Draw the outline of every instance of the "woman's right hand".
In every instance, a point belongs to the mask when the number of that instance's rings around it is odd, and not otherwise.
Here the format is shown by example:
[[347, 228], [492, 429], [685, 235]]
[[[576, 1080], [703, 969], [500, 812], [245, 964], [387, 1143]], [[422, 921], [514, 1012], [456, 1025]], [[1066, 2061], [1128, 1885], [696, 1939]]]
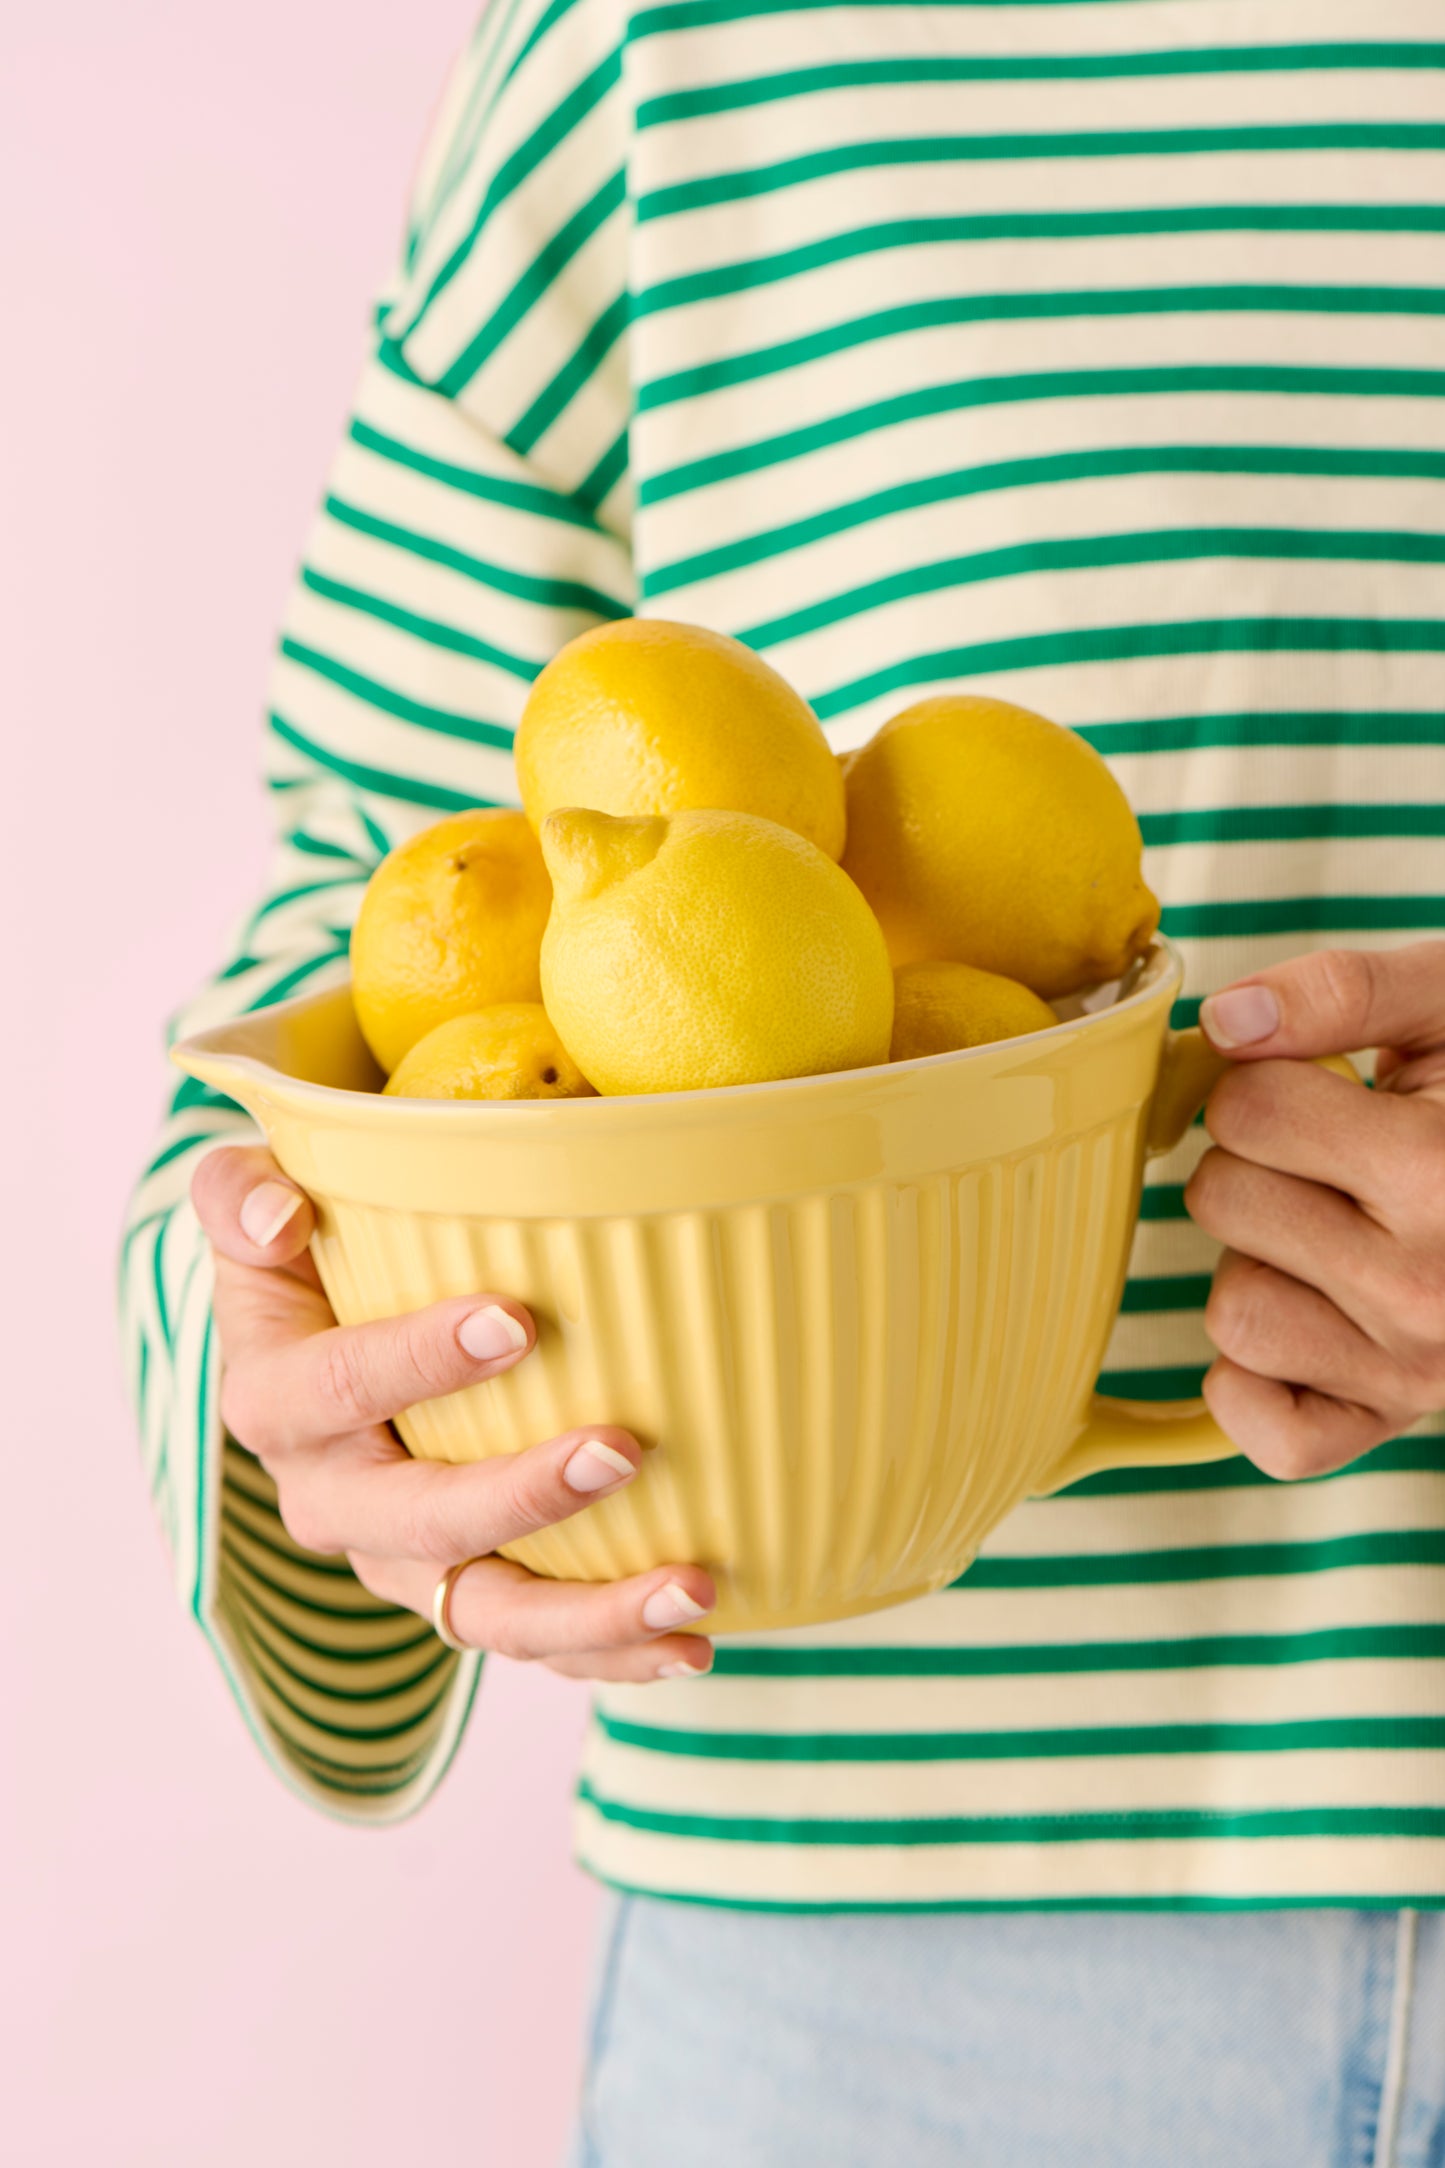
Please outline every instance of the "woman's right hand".
[[222, 1148], [201, 1160], [191, 1185], [194, 1205], [215, 1253], [214, 1313], [222, 1354], [221, 1415], [230, 1434], [257, 1457], [275, 1482], [282, 1521], [297, 1545], [316, 1554], [343, 1554], [371, 1593], [430, 1618], [435, 1585], [449, 1566], [472, 1560], [453, 1582], [447, 1618], [459, 1641], [576, 1676], [636, 1682], [710, 1669], [712, 1648], [702, 1635], [675, 1630], [702, 1617], [717, 1600], [712, 1578], [696, 1565], [661, 1566], [618, 1583], [551, 1581], [494, 1554], [498, 1546], [559, 1521], [636, 1480], [642, 1452], [631, 1435], [607, 1424], [576, 1430], [519, 1452], [460, 1467], [411, 1459], [390, 1424], [399, 1411], [508, 1370], [535, 1345], [535, 1324], [523, 1306], [502, 1296], [479, 1293], [352, 1329], [337, 1325], [307, 1251], [315, 1223], [310, 1203], [263, 1148]]

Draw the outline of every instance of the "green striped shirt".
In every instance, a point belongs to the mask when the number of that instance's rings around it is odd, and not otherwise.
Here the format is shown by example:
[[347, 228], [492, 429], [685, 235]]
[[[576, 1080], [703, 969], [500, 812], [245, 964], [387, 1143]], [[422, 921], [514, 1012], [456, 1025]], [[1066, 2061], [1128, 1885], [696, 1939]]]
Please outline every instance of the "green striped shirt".
[[[1074, 726], [1106, 756], [1142, 818], [1150, 877], [1188, 968], [1182, 1020], [1212, 988], [1320, 942], [1380, 946], [1445, 927], [1445, 46], [1430, 0], [1271, 0], [874, 0], [827, 8], [791, 0], [493, 0], [454, 77], [420, 172], [403, 249], [291, 600], [274, 671], [267, 745], [278, 837], [267, 889], [178, 1025], [190, 1030], [339, 976], [361, 888], [381, 852], [446, 809], [515, 799], [510, 737], [530, 679], [563, 641], [599, 619], [648, 610], [737, 632], [807, 692], [841, 751], [924, 692], [980, 685]], [[578, 1852], [622, 1886], [744, 1906], [1212, 1905], [1445, 1902], [1445, 1417], [1324, 1481], [1281, 1487], [1244, 1464], [1100, 1476], [1014, 1514], [957, 1587], [841, 1626], [724, 1640], [704, 1681], [598, 1691], [577, 1797]], [[212, 1642], [262, 1747], [295, 1788], [348, 1818], [393, 1819], [423, 1801], [455, 1749], [480, 1669], [285, 1535], [266, 1476], [219, 1431], [207, 1256], [185, 1194], [198, 1154], [248, 1124], [203, 1087], [183, 1083], [134, 1199], [122, 1273], [126, 1338], [150, 1477], [183, 1598]], [[1210, 1356], [1200, 1317], [1216, 1252], [1183, 1213], [1200, 1130], [1153, 1170], [1103, 1384], [1133, 1398], [1193, 1392]]]

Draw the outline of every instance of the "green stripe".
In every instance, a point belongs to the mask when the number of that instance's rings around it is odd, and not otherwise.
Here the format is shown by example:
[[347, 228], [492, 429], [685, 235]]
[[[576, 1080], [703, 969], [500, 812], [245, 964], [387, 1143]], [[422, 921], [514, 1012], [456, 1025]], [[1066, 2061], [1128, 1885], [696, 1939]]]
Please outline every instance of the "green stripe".
[[[1044, 455], [931, 474], [884, 488], [781, 525], [645, 570], [642, 590], [650, 597], [774, 558], [900, 514], [1006, 490], [1124, 477], [1195, 474], [1445, 480], [1445, 453], [1385, 450], [1201, 445], [1122, 447]], [[1097, 727], [1146, 731], [1157, 726], [1142, 723]]]
[[474, 793], [457, 791], [437, 784], [375, 768], [335, 754], [304, 735], [274, 711], [268, 717], [268, 729], [309, 762], [361, 788], [404, 803], [423, 806], [439, 813], [466, 810], [491, 803]]
[[[980, 323], [1227, 313], [1435, 316], [1445, 315], [1445, 289], [1409, 286], [1238, 284], [950, 295], [896, 305], [744, 353], [719, 358], [659, 377], [639, 387], [638, 412], [691, 400], [838, 355], [872, 343], [930, 330]], [[1442, 462], [1438, 454], [1432, 456], [1437, 473]]]
[[1000, 1677], [1258, 1668], [1304, 1663], [1445, 1661], [1445, 1624], [1342, 1626], [1292, 1634], [1215, 1635], [1162, 1639], [970, 1645], [964, 1640], [948, 1646], [747, 1647], [721, 1641], [715, 1650], [714, 1675], [767, 1679]]
[[888, 220], [825, 236], [773, 254], [710, 267], [655, 282], [634, 300], [634, 314], [650, 314], [755, 289], [816, 270], [888, 250], [959, 244], [1163, 236], [1174, 238], [1203, 233], [1369, 233], [1438, 234], [1445, 231], [1445, 204], [1353, 203], [1183, 205], [1103, 210], [976, 213]]
[[629, 306], [625, 292], [608, 305], [593, 323], [574, 352], [537, 394], [528, 408], [508, 432], [506, 441], [520, 456], [530, 453], [541, 436], [549, 429], [595, 373], [627, 327]]
[[362, 448], [390, 462], [478, 500], [597, 533], [596, 521], [567, 497], [541, 484], [506, 479], [425, 454], [359, 420], [352, 420], [348, 434]]
[[1212, 1275], [1208, 1273], [1183, 1275], [1163, 1275], [1132, 1279], [1126, 1284], [1121, 1304], [1121, 1314], [1141, 1314], [1201, 1308], [1207, 1299], [1212, 1282]]
[[455, 1666], [452, 1654], [430, 1635], [431, 1651], [420, 1651], [426, 1658], [412, 1671], [399, 1675], [382, 1688], [359, 1689], [318, 1684], [316, 1677], [299, 1668], [268, 1643], [252, 1623], [249, 1636], [252, 1646], [264, 1648], [271, 1663], [297, 1683], [342, 1704], [386, 1701], [415, 1688], [442, 1671], [449, 1672]]
[[[425, 217], [425, 234], [428, 239], [441, 214], [470, 169], [471, 162], [495, 111], [501, 94], [542, 36], [575, 4], [575, 0], [554, 0], [530, 29], [500, 76], [495, 74], [518, 11], [519, 0], [508, 0], [505, 16], [500, 9], [485, 8], [478, 23], [477, 36], [484, 28], [491, 33], [490, 47], [474, 81], [439, 175], [436, 191]], [[408, 264], [414, 262], [422, 236], [419, 231], [408, 251]]]
[[[629, 22], [629, 40], [785, 14], [805, 17], [814, 12], [830, 18], [835, 12], [836, 0], [664, 0], [664, 4], [642, 9]], [[929, 0], [944, 15], [961, 6], [974, 10], [990, 6], [1051, 8], [1057, 11], [1070, 5], [1100, 6], [1102, 0]], [[867, 12], [880, 14], [895, 7], [928, 19], [918, 0], [862, 0]], [[1130, 0], [1113, 0], [1116, 6], [1130, 5]]]
[[607, 1739], [639, 1750], [705, 1760], [758, 1762], [911, 1763], [946, 1761], [1014, 1761], [1069, 1758], [1338, 1751], [1424, 1752], [1445, 1749], [1445, 1717], [1396, 1716], [1312, 1719], [1278, 1722], [1195, 1723], [959, 1732], [793, 1732], [672, 1729], [624, 1721], [601, 1713], [598, 1722]]
[[1078, 727], [1078, 734], [1106, 756], [1196, 751], [1201, 749], [1264, 746], [1445, 746], [1445, 713], [1406, 711], [1249, 711], [1110, 722]]
[[213, 1140], [211, 1131], [207, 1129], [177, 1138], [157, 1153], [143, 1169], [140, 1180], [145, 1181], [186, 1152], [203, 1145], [209, 1145]]
[[1161, 847], [1198, 843], [1242, 843], [1389, 837], [1438, 837], [1445, 834], [1445, 802], [1410, 804], [1330, 804], [1179, 809], [1139, 815], [1139, 823], [1146, 846]]
[[341, 934], [335, 947], [323, 950], [304, 959], [278, 978], [246, 1004], [245, 1013], [255, 1013], [286, 1000], [297, 988], [321, 970], [345, 959], [347, 935]]
[[510, 751], [513, 733], [510, 728], [422, 703], [354, 670], [346, 664], [286, 635], [280, 642], [280, 654], [370, 706], [401, 721], [462, 742]]
[[[368, 1640], [362, 1645], [344, 1641], [330, 1644], [312, 1639], [301, 1633], [266, 1598], [259, 1587], [248, 1586], [234, 1590], [234, 1601], [256, 1611], [293, 1646], [331, 1662], [360, 1664], [387, 1660], [412, 1653], [434, 1638], [428, 1629], [420, 1634], [409, 1634], [400, 1641], [373, 1642]], [[411, 1619], [412, 1614], [398, 1613], [398, 1617]], [[238, 1576], [245, 1570], [237, 1566]]]
[[[1272, 1487], [1274, 1480], [1239, 1453], [1219, 1461], [1172, 1467], [1127, 1467], [1105, 1471], [1078, 1482], [1059, 1495], [1068, 1497], [1146, 1495]], [[1397, 1473], [1445, 1477], [1445, 1437], [1406, 1437], [1388, 1442], [1339, 1469], [1313, 1477], [1296, 1480], [1317, 1483], [1352, 1481], [1369, 1476]]]
[[539, 673], [541, 664], [518, 656], [438, 620], [427, 618], [382, 598], [334, 580], [304, 565], [300, 574], [301, 586], [327, 600], [388, 624], [427, 645], [487, 664], [528, 685]]
[[1193, 1365], [1131, 1368], [1102, 1371], [1096, 1382], [1098, 1391], [1107, 1395], [1144, 1402], [1154, 1402], [1199, 1397], [1208, 1364], [1201, 1363]]
[[[248, 1636], [251, 1661], [265, 1679], [271, 1693], [307, 1728], [338, 1741], [380, 1741], [405, 1739], [429, 1728], [451, 1688], [454, 1665], [447, 1664], [446, 1673], [436, 1691], [413, 1716], [389, 1722], [365, 1722], [359, 1715], [344, 1723], [324, 1718], [304, 1708], [283, 1680], [288, 1676], [259, 1637]], [[326, 1696], [341, 1712], [348, 1706], [342, 1697]]]
[[532, 133], [494, 170], [470, 226], [438, 270], [403, 328], [391, 334], [404, 341], [423, 324], [430, 310], [471, 257], [485, 228], [502, 205], [596, 108], [620, 79], [621, 53], [615, 50], [552, 106]]
[[363, 878], [370, 873], [372, 860], [363, 859], [347, 847], [311, 835], [300, 829], [292, 829], [280, 838], [283, 844], [301, 854], [346, 862], [356, 867]]
[[335, 1594], [344, 1586], [355, 1588], [355, 1600], [345, 1604], [318, 1600], [313, 1594], [303, 1594], [270, 1575], [237, 1547], [223, 1527], [220, 1539], [220, 1550], [226, 1556], [235, 1572], [249, 1582], [254, 1582], [318, 1619], [326, 1619], [342, 1624], [358, 1622], [384, 1622], [396, 1616], [396, 1607], [370, 1596], [352, 1576], [337, 1587]]
[[156, 1305], [157, 1321], [163, 1345], [169, 1353], [173, 1347], [172, 1326], [169, 1312], [165, 1282], [164, 1257], [165, 1242], [170, 1222], [169, 1212], [159, 1216], [152, 1256], [152, 1282]]
[[1445, 929], [1445, 896], [1424, 895], [1341, 897], [1311, 895], [1297, 898], [1263, 899], [1166, 906], [1161, 915], [1162, 930], [1177, 937], [1218, 938], [1241, 935], [1257, 938], [1273, 934], [1360, 932], [1367, 930], [1408, 931]]
[[626, 472], [629, 460], [629, 427], [625, 425], [585, 478], [578, 484], [576, 494], [579, 502], [594, 509], [604, 502]]
[[1271, 617], [1107, 626], [979, 642], [929, 653], [913, 654], [812, 698], [819, 720], [832, 720], [876, 698], [926, 684], [946, 683], [950, 678], [1024, 669], [1176, 656], [1233, 653], [1420, 654], [1445, 652], [1445, 620]]
[[907, 564], [880, 577], [741, 630], [738, 636], [755, 649], [767, 649], [858, 618], [896, 602], [994, 581], [1059, 572], [1130, 568], [1216, 559], [1275, 562], [1329, 562], [1445, 565], [1445, 535], [1418, 531], [1213, 527], [1047, 538], [970, 553], [927, 564]]
[[328, 879], [293, 886], [270, 895], [259, 905], [247, 923], [246, 932], [248, 936], [269, 916], [293, 903], [318, 894], [332, 895], [338, 890], [363, 885], [368, 877], [367, 870], [357, 865], [351, 872]]
[[427, 561], [454, 571], [510, 597], [545, 608], [576, 611], [608, 618], [630, 614], [613, 596], [584, 583], [519, 573], [509, 566], [481, 558], [436, 539], [372, 515], [333, 496], [326, 497], [324, 510], [336, 523]]
[[997, 54], [935, 55], [845, 60], [722, 83], [698, 85], [640, 101], [635, 116], [638, 130], [849, 88], [990, 82], [1108, 80], [1220, 74], [1370, 69], [1433, 70], [1445, 67], [1445, 44], [1382, 41], [1256, 46], [1206, 46], [1122, 53]]
[[1035, 372], [950, 381], [891, 395], [771, 437], [698, 458], [643, 478], [638, 503], [658, 503], [720, 481], [760, 471], [909, 422], [977, 408], [1060, 399], [1246, 394], [1277, 396], [1431, 398], [1445, 397], [1445, 370], [1257, 364], [1200, 364]]
[[1445, 125], [1433, 122], [1340, 121], [1135, 130], [1064, 130], [1034, 133], [917, 136], [839, 143], [752, 168], [700, 176], [639, 195], [634, 213], [639, 224], [698, 210], [746, 201], [827, 178], [915, 166], [941, 166], [1022, 161], [1049, 163], [1067, 160], [1256, 154], [1304, 154], [1323, 150], [1428, 154], [1445, 151]]
[[590, 239], [626, 202], [626, 176], [621, 170], [583, 205], [535, 256], [496, 309], [440, 377], [436, 389], [455, 398]]
[[1346, 1894], [1335, 1890], [1308, 1895], [1237, 1896], [1226, 1894], [1185, 1894], [1157, 1896], [1110, 1896], [1070, 1895], [1043, 1898], [815, 1899], [774, 1900], [729, 1894], [725, 1896], [624, 1881], [582, 1853], [581, 1862], [594, 1880], [620, 1894], [731, 1911], [794, 1916], [897, 1913], [1000, 1914], [1075, 1913], [1098, 1914], [1211, 1914], [1340, 1909], [1397, 1914], [1402, 1907], [1429, 1912], [1441, 1909], [1439, 1890], [1422, 1894]]
[[1151, 1585], [1231, 1578], [1271, 1578], [1366, 1567], [1445, 1566], [1445, 1529], [1407, 1529], [1366, 1532], [1312, 1541], [1179, 1547], [1159, 1550], [1020, 1556], [984, 1555], [960, 1579], [975, 1588], [999, 1590]]
[[1305, 1837], [1431, 1839], [1445, 1838], [1445, 1808], [1409, 1806], [1333, 1807], [1316, 1806], [1219, 1813], [1181, 1809], [1045, 1815], [834, 1818], [805, 1816], [777, 1817], [704, 1815], [645, 1809], [606, 1797], [584, 1776], [576, 1795], [608, 1821], [652, 1834], [743, 1843], [827, 1846], [857, 1846], [965, 1844], [1068, 1845], [1092, 1842], [1201, 1841], [1213, 1842]]

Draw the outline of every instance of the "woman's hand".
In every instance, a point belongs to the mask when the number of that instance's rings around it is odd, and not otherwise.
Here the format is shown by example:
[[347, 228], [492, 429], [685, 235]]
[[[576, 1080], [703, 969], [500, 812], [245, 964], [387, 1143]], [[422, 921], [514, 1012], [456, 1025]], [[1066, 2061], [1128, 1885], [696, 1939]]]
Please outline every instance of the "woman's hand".
[[281, 1516], [290, 1536], [309, 1552], [346, 1555], [359, 1579], [375, 1595], [429, 1617], [436, 1583], [449, 1565], [474, 1560], [454, 1581], [447, 1616], [458, 1640], [573, 1675], [633, 1682], [707, 1671], [712, 1649], [701, 1635], [672, 1630], [702, 1617], [717, 1601], [713, 1580], [697, 1565], [664, 1566], [610, 1585], [552, 1581], [492, 1554], [499, 1545], [565, 1518], [637, 1479], [641, 1450], [628, 1433], [602, 1424], [470, 1466], [413, 1461], [389, 1424], [404, 1409], [505, 1371], [526, 1357], [536, 1341], [533, 1321], [520, 1304], [487, 1293], [452, 1299], [397, 1318], [349, 1329], [337, 1326], [306, 1250], [315, 1224], [310, 1204], [264, 1149], [227, 1148], [204, 1157], [191, 1185], [195, 1207], [216, 1254], [215, 1317], [222, 1352], [221, 1413], [230, 1435], [256, 1455], [276, 1483]]
[[[1274, 1476], [1293, 1478], [1335, 1469], [1445, 1405], [1445, 940], [1385, 952], [1323, 951], [1255, 975], [1204, 1002], [1200, 1021], [1213, 1044], [1237, 1063], [1212, 1092], [1204, 1119], [1213, 1142], [1185, 1190], [1194, 1221], [1227, 1245], [1206, 1310], [1205, 1325], [1219, 1353], [1204, 1382], [1204, 1395], [1219, 1424], [1247, 1455]], [[1298, 1059], [1380, 1047], [1373, 1093]]]

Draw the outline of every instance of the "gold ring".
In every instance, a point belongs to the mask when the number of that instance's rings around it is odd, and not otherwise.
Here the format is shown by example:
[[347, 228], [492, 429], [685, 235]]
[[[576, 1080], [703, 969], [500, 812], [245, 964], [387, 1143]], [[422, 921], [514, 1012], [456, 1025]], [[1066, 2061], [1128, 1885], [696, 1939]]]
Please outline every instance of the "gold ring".
[[451, 1599], [457, 1579], [476, 1559], [467, 1559], [450, 1565], [437, 1581], [432, 1595], [431, 1613], [434, 1630], [445, 1646], [458, 1653], [476, 1653], [471, 1647], [457, 1638], [450, 1624], [449, 1611]]

